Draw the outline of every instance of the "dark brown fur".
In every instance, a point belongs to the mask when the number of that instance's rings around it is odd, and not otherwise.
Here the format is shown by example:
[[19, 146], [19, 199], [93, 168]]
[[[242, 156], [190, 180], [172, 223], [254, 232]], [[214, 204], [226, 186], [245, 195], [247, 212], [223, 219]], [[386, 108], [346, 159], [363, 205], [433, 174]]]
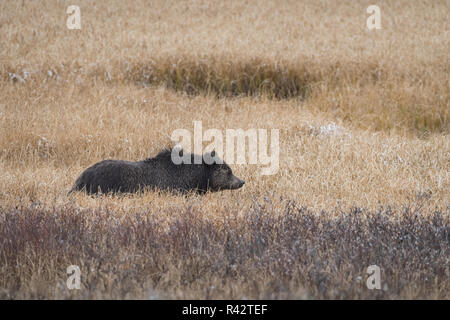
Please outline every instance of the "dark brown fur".
[[[216, 191], [228, 189], [239, 189], [244, 183], [244, 181], [233, 175], [231, 169], [226, 163], [218, 164], [217, 163], [207, 164], [202, 156], [202, 164], [194, 164], [194, 157], [199, 157], [198, 155], [190, 154], [192, 164], [174, 164], [171, 157], [171, 150], [166, 149], [160, 152], [156, 157], [136, 162], [120, 160], [103, 160], [86, 169], [78, 178], [70, 192], [84, 190], [89, 193], [94, 194], [100, 192], [107, 193], [111, 192], [116, 193], [131, 193], [146, 189], [155, 189], [186, 192], [193, 191], [201, 193], [209, 191]], [[208, 155], [212, 157], [216, 156], [214, 151]]]

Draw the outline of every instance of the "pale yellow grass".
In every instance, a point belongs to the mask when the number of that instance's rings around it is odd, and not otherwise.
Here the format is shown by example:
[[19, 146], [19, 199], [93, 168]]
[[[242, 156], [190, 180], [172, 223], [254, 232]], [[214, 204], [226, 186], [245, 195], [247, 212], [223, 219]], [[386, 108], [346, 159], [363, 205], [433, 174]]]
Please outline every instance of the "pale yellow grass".
[[346, 58], [361, 62], [370, 57], [375, 57], [392, 66], [399, 64], [412, 71], [428, 69], [430, 61], [439, 64], [448, 63], [449, 36], [448, 2], [443, 0], [433, 1], [380, 1], [382, 29], [376, 32], [366, 30], [367, 8], [373, 1], [269, 1], [249, 2], [239, 1], [139, 1], [126, 2], [118, 0], [99, 2], [80, 0], [82, 30], [76, 31], [68, 30], [65, 25], [67, 17], [65, 13], [68, 3], [64, 1], [41, 1], [37, 2], [17, 1], [4, 1], [0, 4], [1, 20], [1, 52], [3, 61], [13, 66], [22, 64], [32, 66], [40, 65], [44, 62], [54, 64], [71, 62], [82, 65], [85, 70], [97, 65], [107, 67], [113, 60], [122, 59], [129, 61], [141, 60], [170, 55], [178, 57], [188, 53], [196, 56], [224, 54], [239, 60], [245, 57], [261, 57], [275, 60], [314, 57], [326, 60], [339, 61]]
[[[1, 298], [245, 298], [448, 298], [447, 240], [450, 193], [450, 62], [449, 1], [380, 1], [382, 30], [366, 30], [366, 9], [374, 1], [119, 1], [0, 1], [0, 168]], [[259, 165], [231, 165], [236, 175], [247, 181], [241, 190], [184, 196], [153, 192], [140, 195], [90, 197], [83, 194], [66, 195], [78, 175], [88, 166], [106, 158], [141, 160], [172, 144], [169, 137], [175, 128], [193, 130], [193, 121], [202, 121], [203, 129], [280, 129], [280, 169], [275, 175], [261, 176]], [[373, 263], [384, 264], [389, 290], [375, 292], [354, 281]], [[64, 288], [66, 265], [78, 262], [86, 276], [79, 294]], [[67, 5], [80, 5], [82, 30], [66, 29]], [[331, 269], [337, 277], [328, 279]]]
[[[17, 75], [27, 82], [46, 83], [53, 80], [91, 86], [104, 82], [114, 85], [121, 83], [140, 85], [163, 85], [185, 91], [209, 91], [220, 94], [268, 93], [274, 95], [297, 95], [301, 98], [309, 97], [311, 103], [306, 105], [311, 112], [320, 112], [342, 120], [347, 125], [365, 129], [390, 131], [425, 136], [431, 132], [448, 133], [450, 129], [450, 81], [448, 1], [419, 1], [380, 2], [382, 30], [368, 31], [366, 27], [366, 7], [373, 2], [295, 1], [266, 1], [255, 3], [239, 1], [214, 2], [192, 1], [136, 1], [78, 2], [81, 12], [82, 30], [70, 30], [66, 28], [66, 2], [42, 1], [38, 2], [4, 1], [0, 4], [0, 72], [2, 81], [9, 82]], [[297, 87], [298, 92], [280, 92]], [[6, 105], [15, 101], [3, 100]]]
[[[81, 88], [64, 85], [49, 88], [17, 87], [9, 84], [4, 91], [10, 100], [20, 99], [20, 103], [11, 103], [3, 107], [0, 131], [1, 171], [1, 188], [0, 200], [2, 204], [15, 203], [19, 197], [31, 201], [65, 202], [67, 192], [78, 175], [88, 166], [100, 160], [108, 158], [139, 160], [155, 155], [161, 148], [171, 145], [170, 136], [173, 130], [184, 127], [193, 133], [193, 121], [202, 121], [203, 129], [216, 128], [224, 131], [229, 128], [246, 130], [250, 128], [280, 129], [280, 167], [277, 175], [263, 176], [256, 165], [232, 165], [236, 173], [248, 182], [242, 190], [211, 195], [207, 201], [214, 201], [219, 207], [238, 194], [240, 201], [250, 200], [254, 197], [268, 196], [274, 193], [295, 199], [306, 206], [321, 209], [356, 206], [373, 208], [382, 205], [398, 205], [416, 201], [420, 194], [431, 192], [429, 205], [444, 208], [450, 198], [449, 163], [450, 146], [448, 137], [436, 134], [424, 139], [349, 129], [326, 117], [312, 114], [294, 100], [276, 101], [263, 98], [239, 98], [217, 99], [206, 96], [189, 97], [162, 89], [142, 89], [119, 86], [113, 88], [102, 85]], [[116, 200], [120, 206], [148, 204], [154, 195]], [[95, 204], [97, 200], [81, 197], [80, 201]]]

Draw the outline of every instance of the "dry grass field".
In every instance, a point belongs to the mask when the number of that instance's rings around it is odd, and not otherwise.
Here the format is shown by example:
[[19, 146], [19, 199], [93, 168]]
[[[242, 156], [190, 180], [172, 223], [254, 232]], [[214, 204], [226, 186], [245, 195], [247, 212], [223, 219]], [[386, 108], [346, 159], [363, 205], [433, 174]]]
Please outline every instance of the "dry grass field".
[[[442, 1], [268, 1], [75, 1], [81, 11], [81, 31], [66, 28], [66, 1], [8, 1], [0, 1], [0, 299], [180, 299], [449, 299], [450, 285], [450, 40], [449, 1]], [[66, 195], [78, 175], [89, 165], [106, 158], [141, 160], [172, 144], [170, 136], [175, 129], [184, 128], [193, 131], [193, 121], [202, 121], [203, 129], [280, 129], [280, 164], [278, 174], [265, 176], [259, 174], [258, 165], [232, 165], [233, 171], [247, 182], [240, 190], [185, 196], [154, 192], [137, 195], [91, 197], [84, 194]], [[369, 31], [366, 26], [366, 8], [373, 3], [380, 5], [382, 29]], [[80, 291], [66, 288], [66, 268], [70, 265], [81, 266], [82, 284]], [[380, 265], [382, 290], [369, 290], [366, 286], [367, 266]]]

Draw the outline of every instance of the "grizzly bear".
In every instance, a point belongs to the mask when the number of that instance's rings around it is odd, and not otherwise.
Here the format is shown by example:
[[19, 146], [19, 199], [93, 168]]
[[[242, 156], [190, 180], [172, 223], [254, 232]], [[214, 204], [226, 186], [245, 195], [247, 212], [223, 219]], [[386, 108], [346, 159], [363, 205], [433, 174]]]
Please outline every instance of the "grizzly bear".
[[[172, 158], [172, 150], [165, 149], [154, 157], [135, 162], [120, 160], [103, 160], [86, 169], [78, 178], [69, 193], [85, 190], [88, 194], [105, 193], [133, 193], [149, 189], [185, 192], [193, 191], [202, 194], [208, 191], [212, 192], [229, 189], [239, 189], [244, 185], [245, 181], [233, 175], [231, 168], [216, 155], [215, 151], [201, 156], [187, 153], [187, 157], [191, 159], [190, 163], [175, 164]], [[211, 159], [218, 159], [209, 164], [205, 160], [206, 155]], [[183, 150], [176, 151], [183, 155]]]

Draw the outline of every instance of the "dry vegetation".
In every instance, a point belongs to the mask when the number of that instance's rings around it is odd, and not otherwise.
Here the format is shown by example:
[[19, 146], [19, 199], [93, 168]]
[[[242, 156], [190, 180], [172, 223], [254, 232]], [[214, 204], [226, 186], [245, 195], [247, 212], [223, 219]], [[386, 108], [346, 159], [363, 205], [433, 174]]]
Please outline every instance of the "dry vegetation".
[[[243, 1], [110, 1], [104, 2], [80, 1], [82, 30], [68, 30], [65, 26], [67, 1], [0, 1], [0, 298], [11, 298], [450, 298], [449, 264], [450, 192], [450, 44], [447, 1], [381, 1], [382, 30], [368, 32], [366, 26], [368, 1], [262, 1], [257, 4]], [[248, 183], [239, 191], [184, 197], [150, 192], [140, 196], [94, 198], [83, 195], [65, 196], [78, 174], [89, 165], [104, 158], [139, 160], [152, 155], [169, 144], [172, 131], [179, 128], [193, 129], [193, 120], [201, 120], [204, 128], [280, 128], [280, 171], [274, 176], [261, 176], [253, 165], [233, 165], [234, 172]], [[366, 269], [371, 263], [381, 266], [383, 290], [373, 292], [365, 287]], [[82, 291], [69, 291], [65, 286], [67, 265], [78, 264], [82, 272]]]

